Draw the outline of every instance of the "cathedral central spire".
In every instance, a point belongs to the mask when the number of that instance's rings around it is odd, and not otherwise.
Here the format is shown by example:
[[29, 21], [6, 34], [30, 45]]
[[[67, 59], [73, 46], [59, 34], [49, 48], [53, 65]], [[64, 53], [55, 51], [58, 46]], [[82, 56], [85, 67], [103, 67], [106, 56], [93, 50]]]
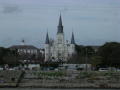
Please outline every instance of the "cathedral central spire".
[[62, 26], [62, 21], [61, 14], [59, 20], [59, 25], [57, 26]]
[[61, 15], [60, 15], [58, 27], [58, 31], [57, 34], [62, 33], [63, 33], [63, 30], [62, 19]]

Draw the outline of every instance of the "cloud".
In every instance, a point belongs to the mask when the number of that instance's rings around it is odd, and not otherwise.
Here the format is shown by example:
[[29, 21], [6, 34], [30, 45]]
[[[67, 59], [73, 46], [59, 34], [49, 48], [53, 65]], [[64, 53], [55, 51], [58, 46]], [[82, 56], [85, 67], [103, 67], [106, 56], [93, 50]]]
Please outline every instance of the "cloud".
[[2, 8], [2, 12], [6, 14], [9, 13], [17, 13], [21, 12], [21, 8], [20, 10], [19, 6], [11, 4], [12, 5], [8, 4], [10, 5], [4, 5]]
[[[49, 33], [49, 34], [52, 38], [57, 36], [56, 35], [59, 16], [60, 10], [61, 12], [63, 21], [65, 36], [70, 41], [72, 28], [74, 28], [75, 38], [76, 38], [76, 42], [82, 44], [93, 44], [98, 45], [96, 44], [101, 44], [107, 41], [112, 40], [120, 41], [120, 34], [119, 36], [120, 30], [120, 8], [119, 3], [120, 5], [120, 0], [60, 0], [10, 0], [0, 0], [0, 45], [5, 46], [7, 46], [11, 44], [19, 44], [20, 39], [24, 37], [27, 42], [28, 43], [39, 46], [44, 43], [45, 38], [46, 34], [46, 30], [48, 27]], [[19, 40], [19, 41], [15, 41], [16, 39]], [[12, 39], [9, 40], [9, 38], [12, 38]], [[8, 39], [4, 39], [7, 38], [8, 38]]]

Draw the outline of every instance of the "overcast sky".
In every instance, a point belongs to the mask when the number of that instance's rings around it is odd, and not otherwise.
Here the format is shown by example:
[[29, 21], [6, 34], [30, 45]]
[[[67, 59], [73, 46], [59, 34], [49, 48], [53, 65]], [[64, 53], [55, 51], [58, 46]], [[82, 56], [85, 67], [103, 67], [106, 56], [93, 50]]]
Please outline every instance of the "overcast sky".
[[65, 39], [70, 40], [71, 36], [72, 28], [73, 30], [75, 35], [75, 39], [77, 44], [86, 45], [101, 45], [105, 43], [106, 42], [115, 41], [120, 42], [120, 0], [0, 0], [0, 46], [4, 46], [7, 47], [13, 45], [20, 44], [22, 39], [25, 39], [26, 44], [30, 44], [34, 45], [38, 47], [43, 47], [47, 30], [48, 28], [49, 35], [51, 38], [55, 38], [56, 36], [59, 17], [60, 12], [61, 12], [63, 21], [65, 35]]

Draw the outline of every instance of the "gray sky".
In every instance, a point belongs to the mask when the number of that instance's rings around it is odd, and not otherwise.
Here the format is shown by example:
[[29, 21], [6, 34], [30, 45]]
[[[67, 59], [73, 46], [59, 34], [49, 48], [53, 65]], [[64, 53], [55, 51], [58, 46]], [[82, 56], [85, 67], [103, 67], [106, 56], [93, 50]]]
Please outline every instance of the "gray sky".
[[34, 45], [38, 47], [43, 47], [45, 39], [47, 29], [48, 29], [49, 35], [51, 38], [55, 38], [56, 36], [58, 22], [60, 11], [61, 11], [63, 22], [65, 35], [65, 39], [70, 40], [71, 37], [72, 27], [75, 35], [75, 39], [77, 44], [86, 45], [101, 45], [105, 43], [105, 42], [114, 41], [120, 42], [120, 0], [0, 0], [0, 46], [3, 46], [7, 47], [13, 45], [20, 44], [21, 40], [25, 38], [26, 44], [30, 44]]

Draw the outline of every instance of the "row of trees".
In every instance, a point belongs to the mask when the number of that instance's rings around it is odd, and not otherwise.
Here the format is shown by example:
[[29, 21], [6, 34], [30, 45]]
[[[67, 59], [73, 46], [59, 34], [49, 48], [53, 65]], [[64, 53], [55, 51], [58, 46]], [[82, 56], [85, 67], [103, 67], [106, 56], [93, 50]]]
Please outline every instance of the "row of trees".
[[17, 51], [15, 50], [11, 50], [7, 48], [0, 47], [0, 65], [8, 64], [11, 65], [15, 65], [19, 64]]
[[[36, 54], [38, 55], [32, 54], [33, 55], [29, 54], [25, 54], [25, 53], [20, 54], [16, 51], [18, 50], [12, 50], [8, 48], [0, 47], [0, 65], [10, 64], [8, 65], [13, 66], [15, 66], [20, 64], [31, 63], [42, 63], [44, 60], [44, 56], [40, 53]], [[24, 62], [25, 61], [27, 62]]]
[[[99, 47], [97, 51], [96, 51], [90, 46], [82, 46], [76, 45], [76, 49], [77, 53], [75, 54], [70, 58], [69, 59], [67, 63], [78, 64], [83, 64], [88, 63], [93, 65], [91, 66], [98, 67], [120, 67], [120, 43], [114, 42], [108, 42], [110, 43], [106, 43], [100, 47]], [[16, 65], [20, 64], [19, 60], [23, 60], [28, 59], [29, 56], [29, 59], [34, 60], [38, 60], [43, 62], [44, 58], [42, 55], [39, 55], [36, 59], [34, 55], [30, 57], [30, 55], [27, 55], [27, 56], [23, 54], [21, 57], [17, 52], [17, 50], [11, 50], [7, 48], [0, 47], [0, 65], [8, 64], [12, 65]]]
[[114, 42], [109, 42], [111, 43], [107, 43], [100, 47], [98, 51], [98, 56], [100, 56], [102, 61], [101, 60], [101, 64], [99, 65], [104, 66], [116, 67], [120, 67], [120, 43]]
[[[90, 61], [91, 57], [95, 55], [95, 53], [94, 49], [90, 46], [81, 46], [77, 45], [75, 46], [76, 50], [76, 52], [70, 59], [69, 57], [68, 63], [81, 64], [90, 63]], [[86, 60], [87, 60], [87, 61], [86, 62]]]
[[90, 46], [82, 46], [76, 45], [76, 49], [77, 53], [72, 56], [68, 61], [68, 63], [82, 64], [89, 63], [93, 65], [91, 66], [98, 67], [120, 67], [120, 43], [114, 42], [108, 42], [110, 43], [105, 43], [105, 44], [99, 47], [97, 51]]

